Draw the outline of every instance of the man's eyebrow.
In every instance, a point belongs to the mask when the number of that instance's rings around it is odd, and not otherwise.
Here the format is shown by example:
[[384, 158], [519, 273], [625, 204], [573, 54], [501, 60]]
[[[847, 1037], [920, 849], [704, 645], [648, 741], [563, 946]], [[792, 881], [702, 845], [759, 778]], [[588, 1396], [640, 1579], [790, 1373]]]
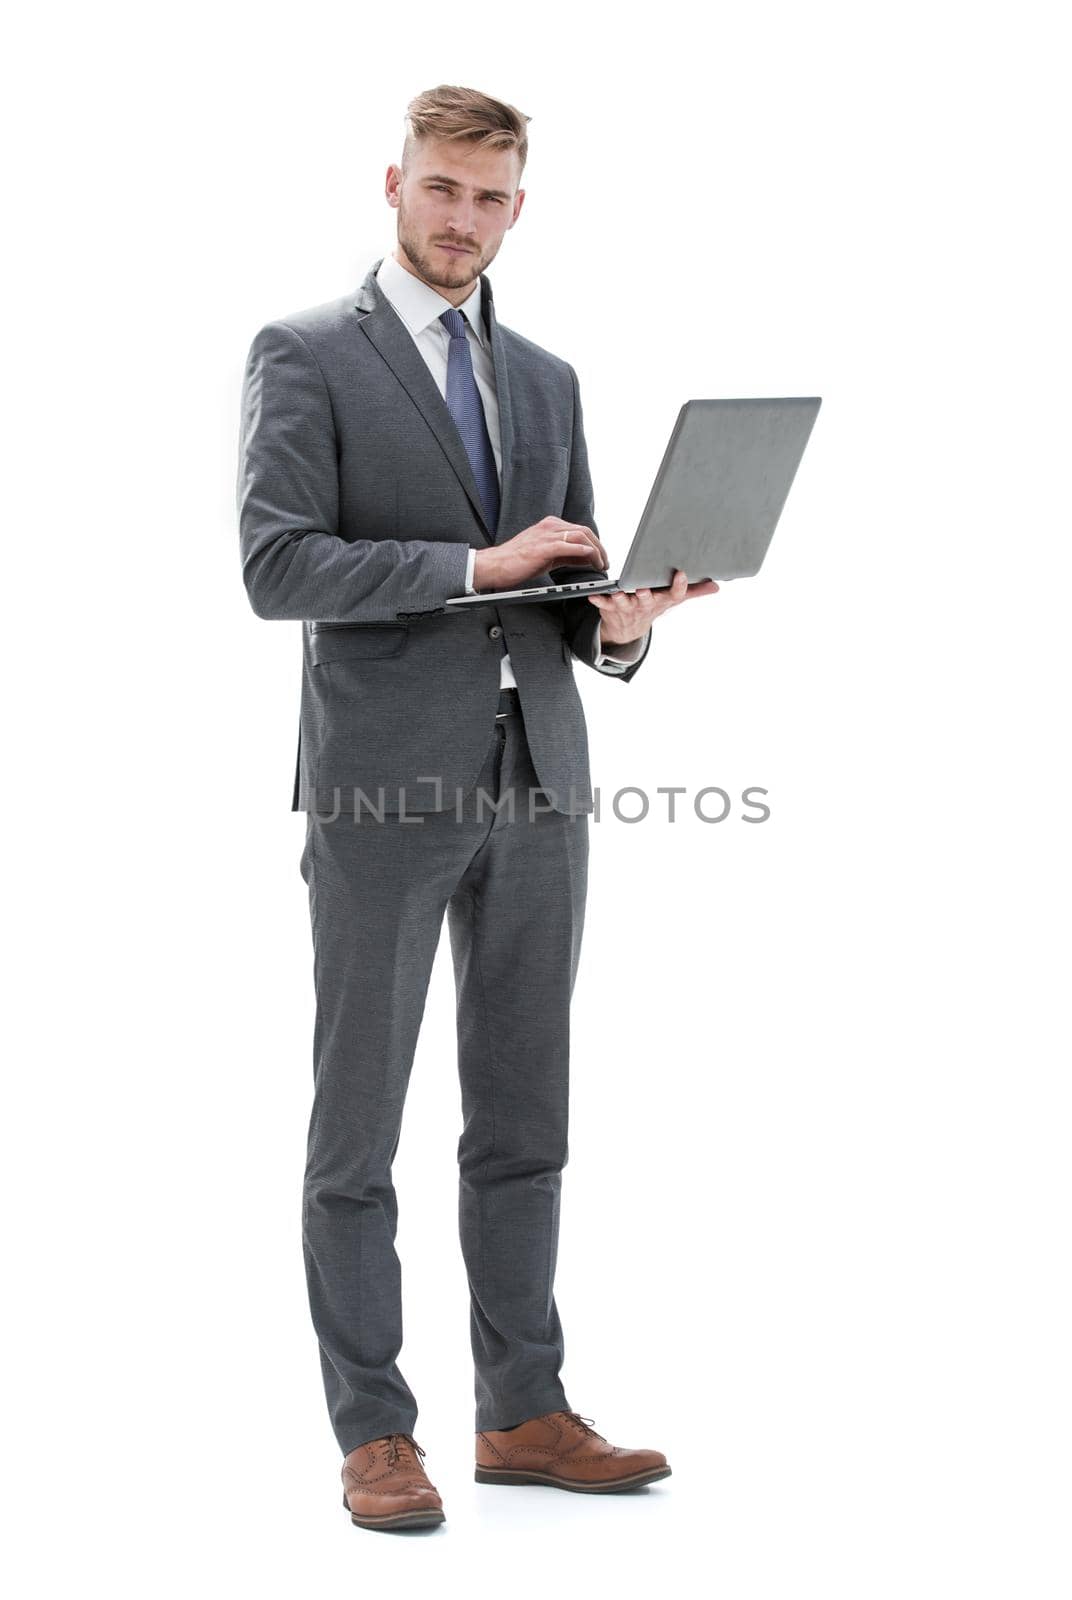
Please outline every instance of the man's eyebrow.
[[[421, 181], [426, 182], [436, 181], [443, 182], [455, 187], [459, 187], [456, 180], [445, 175], [431, 174], [424, 177]], [[512, 199], [511, 195], [507, 192], [490, 189], [485, 189], [478, 192], [507, 200]]]

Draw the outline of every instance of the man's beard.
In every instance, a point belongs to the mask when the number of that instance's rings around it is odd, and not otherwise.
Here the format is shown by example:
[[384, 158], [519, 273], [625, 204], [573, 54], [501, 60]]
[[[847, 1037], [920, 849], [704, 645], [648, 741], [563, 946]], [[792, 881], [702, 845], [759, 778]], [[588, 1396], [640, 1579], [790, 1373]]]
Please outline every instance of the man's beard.
[[402, 248], [422, 278], [432, 286], [458, 288], [469, 282], [474, 282], [485, 264], [476, 251], [451, 258], [432, 245], [425, 251], [418, 239], [411, 234], [400, 215], [398, 239]]

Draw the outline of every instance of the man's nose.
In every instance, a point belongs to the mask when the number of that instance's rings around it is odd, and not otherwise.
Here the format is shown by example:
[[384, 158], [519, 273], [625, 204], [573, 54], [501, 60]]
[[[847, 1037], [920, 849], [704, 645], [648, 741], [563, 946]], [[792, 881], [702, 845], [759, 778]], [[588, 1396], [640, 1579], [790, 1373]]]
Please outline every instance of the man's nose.
[[448, 221], [448, 225], [456, 237], [463, 242], [467, 241], [475, 232], [475, 211], [473, 202], [458, 201], [452, 210]]

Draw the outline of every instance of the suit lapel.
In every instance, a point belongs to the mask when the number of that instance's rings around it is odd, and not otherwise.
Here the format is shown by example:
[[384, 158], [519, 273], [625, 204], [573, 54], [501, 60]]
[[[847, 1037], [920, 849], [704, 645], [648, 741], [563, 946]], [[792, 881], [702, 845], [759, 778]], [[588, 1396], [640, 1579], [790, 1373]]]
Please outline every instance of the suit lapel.
[[[360, 326], [412, 399], [436, 437], [470, 501], [487, 543], [495, 542], [496, 530], [489, 527], [470, 462], [449, 409], [409, 332], [378, 285], [375, 275], [383, 257], [374, 263], [354, 300]], [[494, 313], [491, 287], [487, 277], [482, 275], [484, 319], [491, 345], [495, 373], [500, 426], [502, 467], [499, 530], [511, 526], [507, 515], [513, 440], [512, 412], [503, 341]]]
[[499, 414], [501, 470], [500, 505], [498, 529], [494, 534], [493, 542], [513, 536], [507, 531], [513, 526], [509, 501], [511, 487], [514, 438], [513, 414], [506, 355], [495, 312], [492, 288], [488, 277], [482, 274], [482, 302], [486, 330], [489, 336], [496, 379], [496, 392]]

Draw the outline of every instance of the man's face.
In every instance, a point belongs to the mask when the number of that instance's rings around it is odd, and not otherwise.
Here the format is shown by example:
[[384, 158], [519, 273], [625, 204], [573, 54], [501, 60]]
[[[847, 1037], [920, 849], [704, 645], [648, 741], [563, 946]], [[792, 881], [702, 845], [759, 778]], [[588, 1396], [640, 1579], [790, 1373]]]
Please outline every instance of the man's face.
[[516, 151], [479, 151], [464, 141], [419, 141], [405, 176], [396, 164], [388, 169], [386, 191], [388, 203], [398, 208], [398, 252], [401, 262], [455, 305], [467, 298], [478, 275], [495, 259], [505, 233], [519, 216], [525, 191], [517, 188], [520, 172]]

